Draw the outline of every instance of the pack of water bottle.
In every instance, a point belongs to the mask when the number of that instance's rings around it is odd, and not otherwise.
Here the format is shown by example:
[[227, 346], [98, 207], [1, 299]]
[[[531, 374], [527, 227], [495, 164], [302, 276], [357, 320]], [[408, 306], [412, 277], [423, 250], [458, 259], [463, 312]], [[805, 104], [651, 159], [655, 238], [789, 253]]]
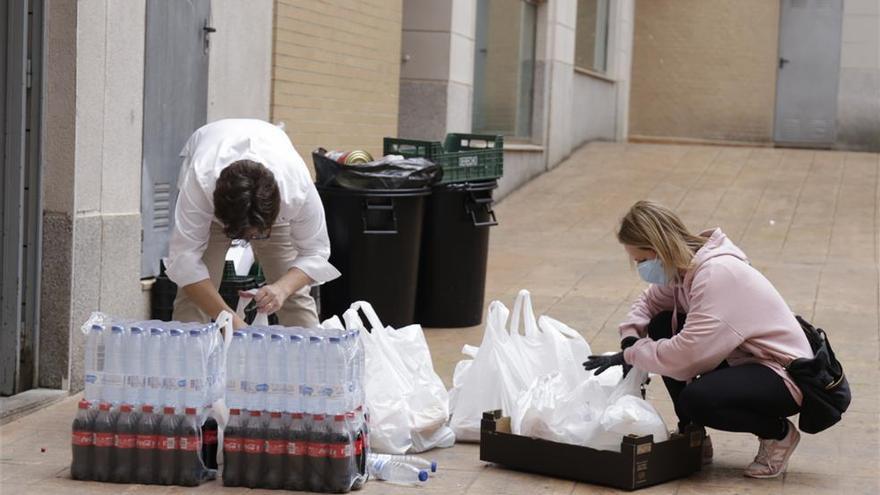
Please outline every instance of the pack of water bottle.
[[332, 329], [273, 326], [255, 326], [234, 332], [227, 352], [226, 373], [226, 403], [230, 410], [230, 417], [224, 432], [223, 450], [224, 454], [223, 484], [229, 486], [341, 493], [362, 487], [367, 478], [366, 456], [369, 449], [368, 415], [364, 410], [363, 385], [364, 355], [358, 332]]
[[218, 439], [217, 422], [210, 416], [211, 406], [223, 397], [225, 390], [223, 338], [218, 325], [159, 321], [130, 321], [117, 319], [95, 312], [82, 329], [86, 336], [84, 355], [84, 397], [73, 425], [72, 445], [73, 449], [72, 478], [88, 480], [193, 486], [216, 477]]

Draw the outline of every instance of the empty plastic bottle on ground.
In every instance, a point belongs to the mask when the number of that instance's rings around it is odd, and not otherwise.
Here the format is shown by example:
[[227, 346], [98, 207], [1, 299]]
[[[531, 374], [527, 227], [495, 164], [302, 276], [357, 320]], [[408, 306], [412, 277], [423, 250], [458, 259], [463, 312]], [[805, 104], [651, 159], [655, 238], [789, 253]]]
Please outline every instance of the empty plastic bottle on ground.
[[89, 409], [91, 404], [83, 398], [78, 404], [78, 409], [72, 425], [72, 458], [70, 470], [72, 478], [78, 480], [88, 480], [92, 479], [92, 471], [94, 463], [93, 455], [94, 435], [94, 419]]
[[436, 473], [438, 465], [436, 461], [430, 461], [422, 457], [414, 455], [398, 455], [373, 453], [372, 458], [382, 459], [388, 461], [396, 461], [408, 464], [421, 470], [424, 470]]
[[428, 473], [427, 471], [396, 460], [388, 460], [377, 457], [375, 454], [369, 454], [367, 461], [369, 475], [377, 479], [395, 483], [408, 484], [414, 484], [424, 482], [428, 479]]
[[245, 435], [244, 425], [239, 408], [232, 408], [229, 412], [230, 414], [228, 422], [224, 430], [223, 450], [224, 454], [223, 485], [233, 487], [242, 486], [243, 450], [243, 439]]
[[92, 404], [98, 404], [102, 399], [102, 382], [105, 357], [104, 332], [104, 326], [95, 324], [91, 327], [87, 335], [84, 364], [84, 369], [85, 375], [84, 382], [84, 395], [85, 399]]

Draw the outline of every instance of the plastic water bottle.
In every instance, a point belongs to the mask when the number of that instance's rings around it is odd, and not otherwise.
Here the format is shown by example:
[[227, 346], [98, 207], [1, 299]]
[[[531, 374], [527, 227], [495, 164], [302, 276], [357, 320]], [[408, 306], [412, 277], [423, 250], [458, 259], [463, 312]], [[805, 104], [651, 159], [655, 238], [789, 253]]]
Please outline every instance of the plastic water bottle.
[[[286, 404], [286, 397], [287, 361], [285, 341], [287, 340], [284, 334], [272, 333], [268, 347], [268, 354], [266, 359], [268, 368], [266, 409], [271, 412], [280, 412], [284, 411]], [[294, 365], [297, 363], [290, 363]]]
[[145, 384], [144, 391], [144, 403], [158, 408], [160, 405], [162, 397], [164, 375], [163, 364], [164, 358], [167, 352], [164, 345], [166, 337], [164, 329], [158, 326], [150, 327], [149, 335], [145, 338], [144, 351]]
[[303, 412], [300, 388], [303, 383], [304, 348], [305, 342], [302, 336], [297, 334], [291, 334], [287, 346], [287, 362], [285, 384], [286, 382], [286, 403], [285, 407], [288, 412]]
[[186, 385], [185, 350], [185, 341], [182, 330], [178, 328], [171, 328], [168, 333], [165, 369], [166, 371], [163, 381], [163, 406], [177, 408], [181, 405], [183, 399], [182, 395]]
[[189, 408], [201, 408], [205, 403], [206, 399], [205, 394], [205, 383], [204, 378], [206, 374], [207, 365], [203, 347], [202, 331], [199, 329], [190, 329], [185, 344], [184, 355], [185, 377], [186, 381], [184, 391], [184, 407]]
[[106, 341], [105, 353], [106, 351], [103, 387], [104, 400], [114, 405], [120, 405], [123, 399], [125, 375], [123, 367], [125, 348], [124, 344], [125, 334], [125, 328], [120, 325], [112, 325], [110, 334], [105, 337]]
[[388, 461], [395, 461], [408, 464], [421, 470], [429, 471], [433, 473], [437, 471], [438, 465], [436, 461], [430, 461], [422, 457], [414, 455], [400, 455], [375, 453], [371, 454], [371, 458], [382, 459]]
[[365, 353], [363, 341], [360, 334], [360, 330], [355, 330], [353, 335], [354, 345], [354, 361], [352, 368], [354, 375], [353, 379], [355, 388], [353, 402], [356, 409], [365, 403], [365, 390], [363, 384], [365, 373]]
[[267, 367], [265, 335], [260, 332], [251, 332], [251, 340], [248, 346], [246, 371], [248, 390], [248, 409], [251, 411], [261, 411], [265, 409], [267, 387]]
[[84, 364], [85, 380], [85, 400], [95, 405], [102, 400], [102, 382], [105, 357], [105, 349], [103, 336], [104, 330], [104, 326], [95, 324], [90, 329], [87, 335]]
[[320, 392], [322, 390], [326, 375], [325, 367], [323, 338], [319, 336], [311, 335], [306, 350], [305, 381], [302, 391], [303, 403], [307, 413], [314, 414], [320, 414], [325, 412], [325, 408], [324, 399]]
[[248, 405], [246, 401], [248, 388], [246, 375], [247, 343], [244, 332], [236, 331], [233, 335], [227, 354], [226, 377], [226, 399], [228, 407], [234, 409], [246, 409]]
[[421, 482], [425, 482], [428, 478], [428, 472], [397, 460], [391, 459], [384, 459], [372, 453], [368, 455], [367, 464], [369, 475], [377, 479], [394, 483], [407, 484], [416, 484]]
[[209, 351], [207, 364], [209, 372], [208, 377], [208, 403], [211, 404], [222, 397], [224, 384], [221, 376], [220, 367], [220, 361], [222, 353], [222, 340], [219, 333], [219, 326], [215, 323], [213, 323], [206, 328], [205, 334], [205, 339], [206, 347]]
[[127, 370], [125, 380], [125, 402], [132, 405], [137, 405], [143, 403], [145, 399], [144, 389], [145, 385], [145, 372], [144, 351], [145, 339], [144, 328], [139, 325], [132, 325], [124, 345], [126, 353], [126, 359], [125, 366]]
[[332, 336], [327, 339], [327, 343], [324, 351], [325, 373], [324, 385], [322, 391], [322, 395], [325, 401], [325, 409], [328, 414], [332, 415], [345, 413], [345, 395], [344, 390], [347, 379], [345, 354], [340, 337], [336, 336]]

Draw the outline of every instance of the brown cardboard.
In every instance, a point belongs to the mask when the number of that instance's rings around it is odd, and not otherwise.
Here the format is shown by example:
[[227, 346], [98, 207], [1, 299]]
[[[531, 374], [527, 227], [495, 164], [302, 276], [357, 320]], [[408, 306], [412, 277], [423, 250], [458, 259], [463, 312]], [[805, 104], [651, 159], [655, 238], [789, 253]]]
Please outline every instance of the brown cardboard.
[[654, 443], [652, 435], [639, 437], [629, 436], [622, 438], [621, 452], [604, 451], [580, 446], [515, 435], [510, 432], [510, 417], [503, 417], [500, 410], [484, 412], [481, 427], [480, 459], [517, 470], [589, 483], [609, 486], [629, 490], [643, 488], [687, 476], [702, 469], [702, 447], [706, 434], [702, 427], [689, 427], [685, 433], [672, 435], [667, 441]]

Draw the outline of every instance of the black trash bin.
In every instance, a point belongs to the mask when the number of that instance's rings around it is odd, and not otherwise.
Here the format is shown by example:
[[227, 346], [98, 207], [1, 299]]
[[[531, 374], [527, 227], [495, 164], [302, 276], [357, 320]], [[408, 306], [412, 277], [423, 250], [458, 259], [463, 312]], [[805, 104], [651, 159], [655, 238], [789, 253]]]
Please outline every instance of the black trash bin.
[[165, 321], [172, 321], [173, 308], [178, 288], [176, 284], [168, 278], [163, 260], [160, 260], [160, 272], [153, 285], [151, 291], [151, 319]]
[[359, 190], [319, 186], [318, 190], [324, 206], [331, 248], [330, 262], [343, 274], [340, 278], [322, 285], [320, 293], [322, 319], [341, 314], [355, 301], [362, 300], [370, 302], [384, 323], [399, 327], [414, 323], [419, 260], [425, 199], [432, 193], [430, 189]]
[[481, 323], [484, 303], [490, 227], [498, 224], [493, 210], [493, 190], [497, 188], [497, 179], [482, 182], [451, 184], [434, 187], [432, 196], [427, 203], [418, 288], [416, 320], [424, 326], [453, 328], [473, 326]]

